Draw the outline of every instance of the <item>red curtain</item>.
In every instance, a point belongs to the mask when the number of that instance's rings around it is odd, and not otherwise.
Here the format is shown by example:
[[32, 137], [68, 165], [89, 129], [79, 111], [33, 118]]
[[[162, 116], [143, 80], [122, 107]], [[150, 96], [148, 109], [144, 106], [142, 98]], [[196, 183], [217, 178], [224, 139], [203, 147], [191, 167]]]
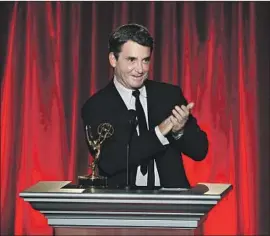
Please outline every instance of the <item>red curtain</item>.
[[92, 2], [85, 3], [45, 2], [35, 2], [21, 3], [15, 2], [10, 19], [3, 78], [1, 82], [1, 234], [30, 235], [43, 234], [52, 234], [52, 229], [46, 225], [46, 219], [18, 196], [21, 191], [42, 180], [76, 180], [78, 174], [87, 171], [88, 152], [84, 140], [83, 129], [80, 116], [80, 108], [88, 97], [102, 87], [111, 79], [112, 73], [108, 61], [107, 42], [109, 34], [116, 26], [130, 22], [136, 22], [147, 26], [155, 38], [156, 46], [153, 56], [151, 79], [180, 85], [189, 101], [195, 102], [194, 113], [203, 129], [207, 132], [210, 143], [209, 154], [204, 161], [196, 163], [185, 157], [185, 166], [192, 185], [201, 182], [231, 183], [234, 189], [223, 202], [210, 213], [204, 228], [205, 234], [258, 234], [258, 194], [259, 188], [258, 153], [258, 114], [256, 34], [256, 3], [221, 3], [169, 2]]

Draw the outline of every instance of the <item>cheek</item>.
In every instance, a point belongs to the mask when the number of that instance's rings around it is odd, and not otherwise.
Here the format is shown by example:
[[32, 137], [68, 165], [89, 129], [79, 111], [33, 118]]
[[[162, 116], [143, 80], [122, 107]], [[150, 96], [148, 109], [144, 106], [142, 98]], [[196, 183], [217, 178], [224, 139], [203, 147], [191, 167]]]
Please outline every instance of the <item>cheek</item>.
[[126, 68], [126, 72], [132, 72], [134, 70], [135, 66], [133, 65], [128, 65]]
[[144, 65], [143, 68], [144, 72], [148, 72], [150, 67], [150, 65], [148, 64]]
[[135, 65], [121, 64], [118, 69], [119, 69], [119, 72], [123, 73], [126, 74], [124, 73], [129, 73], [133, 71], [135, 67], [133, 66]]

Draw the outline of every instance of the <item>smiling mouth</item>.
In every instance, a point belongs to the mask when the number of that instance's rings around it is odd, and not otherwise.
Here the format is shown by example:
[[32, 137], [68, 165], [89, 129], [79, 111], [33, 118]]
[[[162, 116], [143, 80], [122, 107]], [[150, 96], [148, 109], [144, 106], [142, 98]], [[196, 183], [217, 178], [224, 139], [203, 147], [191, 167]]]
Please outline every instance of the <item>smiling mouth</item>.
[[134, 78], [142, 78], [143, 76], [144, 75], [137, 76], [133, 75]]

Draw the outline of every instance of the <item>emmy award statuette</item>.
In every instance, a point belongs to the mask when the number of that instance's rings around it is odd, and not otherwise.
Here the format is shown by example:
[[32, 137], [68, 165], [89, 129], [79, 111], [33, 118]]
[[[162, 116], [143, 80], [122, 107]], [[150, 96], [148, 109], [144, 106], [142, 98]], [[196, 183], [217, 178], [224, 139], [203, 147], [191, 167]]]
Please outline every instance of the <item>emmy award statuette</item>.
[[111, 124], [107, 123], [103, 123], [98, 126], [97, 131], [98, 137], [95, 139], [93, 135], [91, 130], [91, 126], [87, 125], [85, 126], [85, 130], [87, 142], [90, 148], [90, 151], [93, 157], [93, 161], [89, 166], [92, 170], [90, 175], [80, 176], [78, 176], [78, 182], [79, 186], [86, 187], [86, 188], [91, 187], [100, 187], [104, 188], [107, 187], [107, 177], [101, 176], [99, 175], [99, 171], [98, 166], [100, 155], [102, 145], [104, 141], [113, 135], [114, 131], [113, 127]]

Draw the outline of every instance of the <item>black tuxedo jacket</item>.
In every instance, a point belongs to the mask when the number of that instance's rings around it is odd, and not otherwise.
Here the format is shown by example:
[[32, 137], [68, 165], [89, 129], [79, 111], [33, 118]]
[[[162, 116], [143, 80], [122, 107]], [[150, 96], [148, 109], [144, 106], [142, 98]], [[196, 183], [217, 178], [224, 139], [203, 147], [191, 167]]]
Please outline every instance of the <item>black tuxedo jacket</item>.
[[[176, 86], [169, 84], [147, 80], [145, 83], [147, 94], [149, 132], [146, 132], [139, 136], [134, 132], [131, 139], [130, 149], [129, 168], [131, 172], [130, 182], [134, 186], [137, 167], [152, 158], [154, 158], [156, 162], [162, 188], [163, 187], [182, 187], [186, 188], [190, 187], [184, 168], [181, 153], [183, 153], [196, 161], [203, 160], [206, 156], [208, 149], [208, 141], [206, 133], [200, 129], [195, 118], [191, 114], [184, 128], [184, 133], [179, 140], [175, 140], [170, 133], [166, 136], [169, 141], [170, 145], [162, 145], [155, 133], [154, 128], [158, 125], [170, 115], [175, 105], [187, 105], [187, 101], [184, 97], [180, 88]], [[127, 145], [131, 130], [129, 113], [125, 104], [114, 85], [113, 79], [107, 86], [88, 99], [82, 108], [82, 117], [84, 124], [90, 125], [95, 136], [98, 125], [102, 123], [110, 123], [114, 129], [114, 134], [102, 144], [99, 165], [100, 174], [108, 177], [108, 183], [109, 187], [120, 187], [126, 185], [126, 175]]]

